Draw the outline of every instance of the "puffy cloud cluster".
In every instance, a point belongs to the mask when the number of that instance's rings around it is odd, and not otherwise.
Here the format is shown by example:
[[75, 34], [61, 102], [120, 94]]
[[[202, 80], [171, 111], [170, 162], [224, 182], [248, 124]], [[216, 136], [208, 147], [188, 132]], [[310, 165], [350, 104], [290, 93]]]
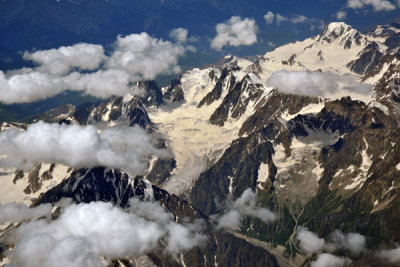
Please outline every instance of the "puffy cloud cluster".
[[351, 264], [352, 261], [348, 258], [336, 256], [328, 253], [323, 253], [319, 255], [316, 261], [311, 262], [310, 267], [337, 267], [346, 266], [350, 264]]
[[43, 122], [38, 122], [29, 126], [26, 131], [15, 129], [8, 130], [0, 133], [0, 154], [4, 156], [0, 160], [0, 166], [4, 168], [15, 167], [26, 170], [32, 168], [35, 162], [61, 163], [69, 166], [80, 167], [86, 167], [103, 166], [127, 170], [135, 174], [139, 174], [147, 168], [147, 162], [151, 155], [168, 156], [167, 152], [163, 150], [158, 150], [153, 147], [153, 141], [149, 135], [141, 128], [137, 126], [133, 127], [122, 127], [108, 128], [100, 132], [94, 126], [88, 126], [48, 124]]
[[[158, 74], [179, 73], [178, 58], [184, 54], [187, 49], [193, 51], [194, 47], [187, 47], [160, 39], [154, 38], [145, 33], [122, 36], [118, 36], [114, 49], [108, 58], [104, 53], [103, 46], [84, 43], [68, 46], [63, 46], [57, 49], [44, 50], [24, 53], [23, 58], [33, 62], [38, 66], [34, 68], [24, 68], [7, 72], [0, 71], [0, 102], [9, 104], [29, 102], [47, 98], [66, 90], [75, 90], [98, 97], [105, 98], [115, 95], [137, 94], [136, 90], [132, 89], [132, 82], [155, 79]], [[181, 43], [187, 39], [187, 30], [179, 28], [173, 34]]]
[[384, 249], [378, 252], [377, 255], [384, 260], [390, 263], [395, 264], [400, 264], [400, 246], [396, 247], [398, 248], [390, 249]]
[[358, 78], [352, 75], [341, 75], [331, 72], [319, 72], [297, 71], [292, 71], [292, 72], [284, 70], [273, 73], [267, 82], [267, 85], [276, 88], [285, 93], [303, 95], [328, 97], [333, 98], [340, 97], [344, 95], [350, 95], [355, 97], [360, 96], [365, 96], [370, 94], [372, 89], [371, 85], [359, 82]]
[[386, 0], [348, 0], [347, 3], [347, 7], [354, 9], [360, 9], [364, 8], [368, 6], [372, 6], [375, 11], [388, 11], [395, 10], [396, 6], [391, 3], [390, 1]]
[[325, 241], [323, 238], [319, 238], [316, 234], [303, 227], [300, 227], [297, 233], [296, 239], [299, 241], [299, 244], [301, 248], [302, 249], [308, 253], [314, 253], [322, 251], [325, 245]]
[[0, 206], [0, 225], [9, 222], [17, 222], [21, 221], [49, 215], [53, 207], [49, 204], [45, 204], [32, 208], [27, 207], [25, 204], [12, 202], [14, 203], [8, 203]]
[[[296, 237], [302, 250], [309, 254], [319, 254], [316, 261], [312, 262], [310, 266], [314, 267], [345, 266], [351, 263], [350, 259], [345, 257], [341, 257], [329, 254], [337, 250], [348, 250], [352, 255], [357, 256], [362, 252], [366, 250], [366, 241], [365, 237], [357, 233], [353, 233], [343, 234], [339, 229], [330, 234], [327, 241], [323, 238], [319, 238], [316, 234], [303, 227], [299, 227]], [[320, 253], [324, 251], [327, 252]]]
[[256, 204], [256, 195], [251, 188], [247, 188], [242, 194], [239, 198], [232, 203], [228, 203], [228, 209], [225, 214], [218, 218], [218, 228], [226, 228], [235, 229], [239, 228], [242, 224], [244, 218], [248, 216], [257, 218], [267, 223], [274, 221], [276, 219], [276, 215], [271, 211], [265, 208], [257, 207]]
[[39, 220], [24, 223], [10, 234], [8, 242], [15, 245], [12, 255], [12, 262], [19, 266], [33, 267], [44, 266], [104, 266], [104, 263], [114, 258], [139, 256], [147, 253], [154, 249], [159, 249], [161, 243], [166, 244], [166, 251], [173, 253], [181, 253], [205, 242], [206, 236], [201, 233], [197, 225], [185, 224], [178, 224], [173, 221], [171, 214], [167, 213], [158, 203], [144, 202], [137, 200], [132, 200], [130, 209], [126, 210], [114, 206], [110, 203], [96, 202], [85, 204], [72, 205], [65, 208], [58, 219], [53, 221]]
[[290, 20], [288, 18], [278, 13], [274, 14], [273, 12], [269, 11], [264, 15], [264, 19], [265, 19], [267, 24], [271, 24], [275, 21], [278, 25], [282, 22]]
[[323, 251], [334, 252], [335, 250], [344, 249], [349, 251], [356, 256], [365, 250], [366, 241], [365, 237], [357, 233], [352, 233], [344, 234], [339, 230], [335, 231], [329, 235], [328, 242], [323, 238], [319, 238], [316, 234], [303, 227], [299, 227], [296, 238], [299, 242], [301, 249], [310, 254], [319, 253]]
[[124, 95], [128, 93], [134, 94], [138, 94], [138, 89], [131, 89], [129, 85], [130, 79], [130, 75], [124, 71], [116, 70], [100, 70], [96, 72], [84, 74], [78, 72], [74, 72], [65, 76], [59, 76], [37, 71], [18, 73], [8, 77], [0, 70], [0, 102], [9, 103], [21, 103], [30, 102], [51, 97], [66, 90], [82, 91], [83, 93], [92, 95], [98, 97], [105, 98], [114, 95]]
[[74, 68], [78, 68], [82, 70], [95, 70], [99, 68], [101, 62], [105, 59], [104, 50], [102, 46], [98, 45], [83, 43], [70, 46], [62, 46], [57, 49], [53, 49], [33, 52], [34, 53], [25, 52], [23, 56], [24, 60], [30, 60], [39, 65], [38, 70], [55, 75], [63, 75], [69, 73]]
[[224, 23], [220, 23], [215, 26], [217, 34], [211, 42], [211, 46], [213, 49], [220, 50], [225, 46], [232, 46], [251, 45], [257, 42], [257, 35], [258, 28], [254, 19], [250, 18], [242, 18], [238, 16], [232, 16], [229, 20]]
[[118, 36], [117, 38], [115, 51], [108, 60], [106, 64], [108, 68], [126, 71], [131, 75], [131, 80], [150, 80], [155, 78], [159, 74], [175, 74], [181, 71], [178, 65], [178, 58], [184, 54], [185, 48], [181, 45], [174, 44], [168, 41], [165, 41], [154, 38], [143, 32], [139, 34], [133, 34], [122, 37], [123, 36]]
[[173, 29], [170, 33], [169, 36], [174, 39], [178, 42], [182, 43], [186, 43], [188, 34], [188, 30], [184, 28], [175, 28], [177, 29]]

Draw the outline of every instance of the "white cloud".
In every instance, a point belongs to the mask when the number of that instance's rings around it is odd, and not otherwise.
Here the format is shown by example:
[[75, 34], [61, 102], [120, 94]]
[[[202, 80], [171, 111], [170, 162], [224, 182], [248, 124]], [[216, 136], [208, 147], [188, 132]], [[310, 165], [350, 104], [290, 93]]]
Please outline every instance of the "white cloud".
[[20, 103], [29, 102], [53, 96], [67, 89], [66, 85], [61, 77], [39, 72], [34, 72], [17, 74], [7, 77], [4, 72], [0, 71], [0, 101], [7, 104], [14, 103]]
[[267, 83], [268, 86], [274, 87], [285, 93], [303, 95], [328, 97], [333, 98], [339, 98], [346, 95], [350, 95], [354, 98], [366, 98], [370, 94], [372, 89], [370, 85], [364, 83], [360, 83], [356, 76], [348, 75], [341, 75], [330, 72], [319, 72], [297, 71], [290, 72], [288, 71], [279, 71], [272, 74]]
[[272, 42], [268, 42], [268, 46], [274, 47], [276, 45]]
[[388, 262], [393, 264], [400, 263], [400, 246], [396, 247], [398, 248], [392, 249], [385, 249], [378, 252], [378, 256]]
[[[172, 220], [172, 216], [168, 213], [157, 203], [146, 204], [164, 217], [161, 221], [156, 218], [146, 218], [138, 214], [116, 207], [109, 203], [99, 202], [94, 202], [87, 204], [72, 205], [64, 209], [59, 219], [52, 221], [40, 220], [22, 224], [9, 235], [8, 242], [15, 245], [12, 255], [12, 262], [20, 266], [32, 267], [45, 266], [103, 266], [102, 257], [107, 261], [115, 258], [140, 256], [160, 246], [160, 238], [166, 243], [167, 251], [174, 253], [181, 253], [203, 243], [207, 239], [204, 235], [198, 232], [196, 226], [177, 224]], [[140, 205], [147, 202], [136, 201], [133, 205]]]
[[128, 210], [138, 216], [146, 219], [147, 220], [156, 222], [165, 227], [167, 232], [165, 236], [166, 246], [166, 250], [172, 254], [176, 254], [190, 249], [196, 246], [201, 245], [206, 241], [206, 236], [203, 235], [204, 225], [204, 221], [200, 219], [195, 220], [191, 223], [187, 222], [182, 224], [175, 223], [171, 214], [166, 212], [164, 208], [155, 202], [146, 201], [142, 201], [133, 197], [129, 202], [129, 206]]
[[343, 11], [338, 11], [336, 15], [336, 17], [338, 20], [342, 20], [346, 18], [347, 14], [347, 12]]
[[175, 74], [180, 72], [180, 69], [178, 65], [178, 58], [184, 54], [185, 48], [181, 45], [172, 43], [168, 41], [164, 41], [160, 39], [153, 38], [146, 33], [143, 32], [139, 34], [131, 34], [123, 37], [118, 35], [114, 52], [108, 60], [106, 66], [110, 69], [116, 69], [128, 72], [131, 76], [131, 81], [146, 80], [151, 80], [160, 74]]
[[[335, 231], [329, 235], [329, 241], [327, 241], [323, 238], [318, 237], [316, 234], [310, 231], [304, 227], [299, 227], [296, 237], [299, 243], [301, 249], [309, 254], [316, 254], [320, 253], [324, 251], [331, 252], [338, 250], [345, 250], [349, 251], [352, 255], [357, 256], [362, 252], [366, 251], [366, 241], [365, 237], [357, 233], [352, 233], [344, 234], [339, 230]], [[315, 265], [318, 266], [324, 266], [322, 265]]]
[[171, 30], [169, 35], [170, 37], [175, 39], [178, 42], [182, 43], [186, 43], [188, 34], [188, 30], [184, 28], [177, 28], [172, 30]]
[[238, 16], [233, 16], [226, 22], [217, 24], [216, 27], [217, 34], [211, 42], [211, 47], [217, 50], [221, 50], [223, 46], [232, 46], [251, 45], [257, 42], [257, 34], [258, 28], [256, 24], [254, 19], [250, 18], [242, 18]]
[[4, 205], [0, 205], [0, 225], [9, 222], [17, 222], [21, 221], [49, 215], [53, 207], [49, 204], [45, 204], [32, 208], [27, 207], [25, 204], [12, 202], [14, 203], [8, 203]]
[[304, 23], [308, 21], [309, 20], [306, 16], [302, 15], [295, 15], [295, 16], [291, 18], [291, 22], [295, 24], [300, 23]]
[[275, 15], [276, 19], [276, 23], [279, 25], [280, 23], [288, 20], [288, 18], [278, 13]]
[[[98, 97], [105, 98], [115, 95], [135, 94], [139, 92], [132, 88], [132, 83], [142, 80], [152, 80], [161, 74], [174, 74], [179, 73], [178, 58], [184, 54], [186, 49], [195, 52], [195, 48], [191, 46], [186, 48], [181, 45], [150, 37], [147, 33], [128, 35], [124, 37], [118, 36], [113, 53], [110, 57], [106, 57], [102, 46], [82, 43], [71, 46], [33, 52], [34, 53], [25, 52], [23, 57], [39, 65], [35, 68], [24, 68], [10, 71], [6, 73], [0, 70], [0, 101], [7, 104], [31, 102], [54, 96], [66, 90], [75, 90]], [[185, 29], [179, 28], [177, 38], [183, 42], [186, 37]]]
[[273, 12], [269, 11], [268, 12], [268, 13], [264, 15], [264, 19], [265, 19], [267, 24], [271, 24], [275, 21], [277, 25], [279, 25], [283, 22], [286, 22], [294, 24], [305, 23], [309, 23], [311, 31], [313, 31], [316, 29], [322, 29], [326, 25], [325, 24], [322, 20], [313, 18], [309, 18], [303, 15], [298, 14], [296, 15], [292, 15], [290, 18], [282, 15], [278, 13], [274, 14]]
[[276, 219], [276, 215], [271, 211], [265, 208], [257, 207], [256, 204], [256, 195], [251, 188], [247, 188], [242, 194], [239, 198], [232, 203], [228, 203], [228, 211], [218, 219], [218, 228], [225, 228], [236, 229], [240, 227], [244, 218], [248, 216], [257, 218], [267, 223], [274, 221]]
[[130, 87], [130, 75], [124, 71], [118, 70], [99, 70], [95, 72], [84, 74], [78, 72], [74, 72], [65, 76], [59, 76], [37, 71], [23, 72], [14, 74], [9, 77], [0, 70], [0, 102], [11, 104], [12, 103], [21, 103], [30, 102], [51, 97], [66, 90], [80, 91], [86, 94], [92, 95], [97, 97], [106, 98], [114, 95], [118, 95], [122, 96], [128, 93], [133, 94], [137, 94], [140, 92]]
[[330, 236], [330, 241], [331, 242], [326, 245], [334, 249], [343, 248], [351, 252], [353, 255], [358, 256], [361, 252], [365, 251], [366, 240], [365, 237], [357, 233], [352, 233], [344, 234], [339, 230], [335, 230]]
[[148, 160], [151, 155], [168, 156], [166, 150], [158, 150], [153, 147], [151, 138], [144, 130], [137, 126], [133, 127], [128, 127], [108, 128], [99, 133], [97, 129], [92, 126], [88, 126], [48, 124], [43, 122], [40, 122], [30, 125], [26, 131], [15, 129], [8, 130], [0, 133], [0, 154], [5, 155], [0, 160], [0, 166], [6, 168], [15, 167], [26, 170], [31, 168], [36, 162], [61, 163], [69, 166], [80, 167], [88, 167], [103, 166], [128, 170], [134, 174], [138, 174], [144, 171], [147, 167]]
[[323, 238], [319, 238], [316, 234], [301, 226], [298, 230], [296, 238], [299, 242], [301, 249], [302, 249], [308, 253], [312, 254], [313, 253], [321, 252], [323, 249], [325, 245], [325, 241]]
[[351, 260], [347, 258], [335, 256], [327, 253], [323, 253], [319, 255], [316, 261], [312, 262], [311, 261], [310, 267], [340, 267], [345, 266], [351, 263]]
[[268, 10], [267, 14], [264, 15], [264, 19], [265, 19], [267, 24], [272, 24], [275, 16], [273, 12], [269, 11]]
[[62, 46], [57, 49], [43, 50], [30, 53], [31, 52], [25, 52], [23, 56], [24, 60], [30, 60], [39, 65], [39, 71], [55, 75], [64, 75], [70, 72], [71, 69], [76, 68], [83, 70], [95, 70], [99, 68], [100, 64], [106, 57], [102, 45], [97, 45], [84, 43], [80, 43], [72, 46]]
[[390, 1], [384, 0], [348, 0], [347, 3], [347, 7], [354, 9], [360, 9], [368, 6], [372, 6], [375, 11], [388, 11], [395, 10], [396, 8]]
[[113, 95], [117, 95], [122, 96], [128, 93], [133, 94], [138, 94], [141, 92], [136, 88], [130, 88], [129, 84], [131, 78], [129, 74], [124, 71], [120, 70], [111, 69], [109, 70], [100, 70], [96, 72], [85, 74], [80, 73], [76, 72], [70, 74], [62, 79], [66, 84], [65, 88], [72, 90], [81, 91], [86, 94], [102, 98], [106, 98]]

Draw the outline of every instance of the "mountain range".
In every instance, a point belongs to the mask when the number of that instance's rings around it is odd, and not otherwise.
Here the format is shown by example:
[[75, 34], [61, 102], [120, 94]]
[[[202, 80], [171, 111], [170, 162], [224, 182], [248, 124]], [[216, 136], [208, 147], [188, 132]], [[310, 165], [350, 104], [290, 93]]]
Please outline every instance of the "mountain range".
[[[100, 103], [87, 103], [75, 106], [68, 104], [28, 118], [22, 122], [3, 122], [0, 127], [3, 141], [9, 133], [31, 133], [33, 128], [49, 124], [53, 127], [93, 126], [100, 135], [108, 128], [129, 127], [150, 135], [154, 149], [167, 152], [140, 155], [145, 165], [142, 171], [135, 171], [141, 164], [104, 166], [97, 162], [79, 166], [63, 159], [37, 161], [28, 168], [3, 168], [0, 173], [0, 203], [22, 202], [33, 209], [50, 203], [54, 207], [50, 219], [55, 221], [63, 219], [61, 200], [68, 198], [75, 206], [83, 203], [106, 202], [127, 210], [133, 198], [157, 203], [172, 215], [173, 222], [184, 225], [202, 219], [205, 242], [174, 254], [164, 253], [169, 241], [161, 240], [159, 246], [139, 255], [104, 258], [107, 266], [395, 266], [399, 263], [400, 223], [400, 130], [400, 28], [398, 23], [377, 26], [373, 31], [362, 33], [342, 22], [334, 22], [326, 26], [320, 34], [301, 41], [286, 44], [251, 60], [228, 55], [215, 64], [188, 70], [162, 89], [153, 81], [144, 81], [134, 84], [144, 93], [112, 97]], [[2, 265], [17, 260], [10, 255], [18, 248], [9, 237], [21, 224], [4, 221], [0, 233], [0, 257]], [[54, 153], [67, 153], [65, 149]]]

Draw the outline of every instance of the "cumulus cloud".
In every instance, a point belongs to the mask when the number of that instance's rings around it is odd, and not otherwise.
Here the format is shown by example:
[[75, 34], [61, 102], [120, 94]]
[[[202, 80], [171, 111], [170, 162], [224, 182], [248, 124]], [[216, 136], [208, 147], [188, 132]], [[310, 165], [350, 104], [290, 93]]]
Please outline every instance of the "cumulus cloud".
[[357, 233], [353, 233], [343, 234], [339, 229], [330, 234], [327, 242], [324, 238], [319, 238], [316, 234], [310, 231], [304, 227], [299, 227], [296, 237], [299, 243], [300, 248], [309, 254], [319, 253], [323, 251], [333, 252], [337, 250], [345, 250], [349, 251], [352, 255], [357, 256], [362, 252], [365, 251], [366, 241], [365, 237]]
[[143, 31], [141, 34], [132, 34], [125, 36], [119, 36], [118, 35], [114, 52], [108, 60], [106, 65], [110, 69], [116, 69], [128, 72], [131, 76], [131, 81], [144, 80], [151, 80], [160, 74], [175, 74], [180, 72], [180, 69], [178, 65], [178, 58], [184, 54], [185, 48], [181, 45], [172, 43], [168, 41], [164, 41], [160, 39], [153, 38]]
[[275, 14], [273, 12], [269, 11], [268, 10], [267, 14], [264, 15], [264, 19], [265, 19], [267, 24], [272, 24], [274, 20]]
[[296, 23], [303, 22], [300, 20], [307, 19], [305, 16], [299, 15], [296, 16], [289, 20], [289, 18], [282, 15], [278, 13], [274, 14], [273, 12], [269, 11], [264, 15], [264, 19], [265, 19], [267, 24], [272, 24], [274, 21], [275, 19], [276, 24], [280, 25], [282, 22], [287, 21], [292, 21], [290, 22]]
[[400, 246], [396, 247], [398, 248], [390, 249], [385, 249], [378, 252], [377, 255], [381, 258], [388, 262], [393, 264], [400, 263]]
[[325, 72], [291, 71], [279, 71], [272, 74], [267, 83], [268, 86], [274, 87], [285, 93], [302, 95], [330, 97], [332, 98], [341, 97], [345, 95], [358, 96], [364, 96], [369, 95], [372, 89], [370, 85], [364, 83], [360, 83], [356, 76], [348, 75], [341, 75], [330, 72]]
[[[154, 249], [160, 248], [160, 239], [168, 247], [176, 249], [171, 251], [181, 253], [203, 243], [207, 239], [204, 235], [195, 231], [193, 227], [178, 224], [173, 221], [171, 215], [164, 210], [158, 203], [145, 204], [154, 209], [153, 213], [157, 212], [162, 214], [155, 215], [150, 219], [128, 210], [124, 210], [109, 203], [99, 202], [93, 202], [88, 204], [82, 204], [67, 206], [58, 219], [53, 221], [39, 220], [23, 224], [10, 234], [8, 242], [15, 245], [11, 260], [18, 266], [34, 267], [41, 266], [103, 266], [102, 256], [107, 261], [115, 258], [139, 256], [145, 254]], [[137, 206], [146, 203], [137, 200], [130, 203]]]
[[384, 0], [348, 0], [347, 3], [347, 7], [354, 9], [360, 9], [364, 8], [368, 6], [372, 6], [375, 11], [388, 11], [395, 10], [396, 8], [390, 1]]
[[356, 256], [360, 254], [361, 252], [365, 251], [366, 241], [365, 237], [364, 236], [357, 233], [352, 233], [344, 234], [339, 230], [335, 230], [330, 236], [330, 240], [327, 245], [328, 248], [332, 246], [332, 249], [337, 249], [341, 248], [345, 249], [349, 251], [354, 255]]
[[173, 29], [170, 33], [169, 36], [177, 41], [177, 42], [184, 43], [187, 41], [188, 31], [187, 29], [183, 28], [175, 28], [177, 29]]
[[9, 222], [17, 222], [21, 221], [49, 215], [53, 207], [49, 204], [45, 204], [32, 208], [27, 207], [24, 203], [18, 203], [12, 202], [14, 203], [8, 203], [4, 205], [0, 205], [0, 225]]
[[278, 13], [276, 15], [276, 21], [278, 25], [282, 22], [287, 21], [288, 19], [288, 18]]
[[129, 202], [129, 206], [128, 210], [136, 215], [151, 221], [155, 221], [166, 227], [168, 233], [165, 237], [166, 243], [166, 250], [171, 253], [178, 253], [190, 249], [195, 246], [203, 244], [206, 238], [202, 233], [204, 229], [204, 220], [198, 219], [191, 223], [187, 222], [182, 224], [178, 224], [172, 221], [172, 215], [164, 211], [166, 210], [157, 203], [149, 201], [142, 201], [136, 198], [132, 198]]
[[66, 85], [61, 77], [56, 76], [45, 73], [38, 72], [34, 72], [18, 74], [7, 77], [4, 72], [0, 71], [0, 101], [8, 104], [13, 103], [20, 103], [29, 102], [53, 96], [65, 90], [66, 90]]
[[167, 156], [167, 151], [155, 149], [152, 144], [153, 140], [144, 130], [137, 126], [133, 127], [126, 127], [108, 128], [100, 132], [94, 126], [88, 126], [48, 124], [40, 121], [29, 126], [26, 131], [15, 129], [8, 130], [0, 133], [0, 152], [3, 156], [0, 160], [0, 167], [7, 168], [15, 167], [27, 170], [33, 167], [36, 162], [61, 163], [69, 166], [80, 167], [88, 167], [103, 166], [128, 170], [134, 174], [138, 174], [144, 171], [147, 167], [148, 158], [152, 155]]
[[139, 88], [130, 87], [129, 84], [131, 79], [130, 75], [126, 72], [121, 70], [110, 69], [108, 70], [100, 70], [96, 72], [84, 74], [75, 72], [63, 78], [63, 80], [66, 84], [65, 88], [72, 90], [81, 91], [86, 94], [102, 98], [106, 98], [115, 95], [123, 96], [129, 93], [132, 94], [139, 94], [140, 92]]
[[43, 50], [30, 53], [31, 52], [25, 52], [23, 56], [24, 60], [30, 60], [39, 65], [38, 70], [55, 75], [64, 75], [70, 72], [74, 68], [78, 68], [82, 70], [95, 70], [99, 68], [101, 62], [105, 59], [104, 50], [102, 46], [98, 45], [84, 43], [80, 43], [72, 46], [62, 46], [57, 49]]
[[59, 76], [37, 71], [18, 73], [8, 77], [0, 70], [0, 101], [8, 104], [15, 103], [23, 103], [30, 102], [51, 97], [66, 90], [78, 91], [98, 97], [105, 98], [114, 95], [118, 95], [122, 96], [128, 93], [133, 94], [138, 94], [139, 90], [130, 86], [130, 75], [124, 71], [116, 70], [100, 70], [95, 72], [84, 74], [78, 72], [74, 72], [65, 76]]
[[299, 241], [299, 244], [301, 248], [302, 249], [308, 253], [312, 254], [313, 253], [321, 252], [322, 250], [325, 246], [325, 241], [323, 238], [319, 238], [316, 234], [303, 227], [300, 227], [297, 233], [296, 239]]
[[218, 218], [218, 228], [225, 228], [236, 229], [240, 227], [244, 218], [248, 216], [257, 218], [267, 223], [274, 221], [276, 219], [276, 215], [271, 211], [265, 208], [257, 207], [256, 204], [256, 195], [251, 188], [247, 188], [242, 194], [239, 198], [232, 203], [228, 203], [228, 210], [225, 214]]
[[293, 21], [291, 22], [295, 24], [300, 23], [304, 23], [308, 21], [308, 18], [306, 16], [302, 15], [294, 15], [296, 16], [292, 17], [291, 21]]
[[336, 17], [338, 20], [342, 20], [346, 18], [347, 14], [347, 12], [343, 11], [338, 11], [336, 15]]
[[310, 266], [313, 267], [340, 267], [345, 266], [351, 263], [352, 262], [350, 259], [343, 257], [339, 257], [331, 254], [325, 253], [323, 253], [319, 255], [316, 261], [311, 262]]
[[211, 46], [213, 49], [220, 50], [225, 46], [232, 46], [251, 45], [257, 42], [257, 34], [258, 28], [256, 24], [254, 19], [250, 18], [242, 18], [238, 16], [233, 16], [226, 22], [217, 24], [216, 27], [217, 34], [211, 42]]
[[[105, 98], [115, 95], [123, 96], [128, 93], [133, 94], [139, 93], [133, 88], [132, 83], [142, 80], [152, 80], [161, 74], [172, 74], [179, 73], [178, 58], [184, 54], [186, 50], [195, 51], [194, 47], [184, 47], [180, 44], [173, 43], [150, 37], [147, 33], [141, 33], [118, 37], [110, 57], [105, 56], [103, 46], [83, 43], [70, 46], [63, 46], [57, 49], [44, 50], [33, 52], [25, 52], [22, 58], [32, 61], [37, 64], [37, 68], [24, 68], [10, 71], [6, 73], [0, 70], [0, 101], [7, 104], [31, 102], [54, 96], [66, 90], [80, 91], [84, 93], [98, 97]], [[180, 28], [175, 31], [177, 39], [182, 42], [186, 40], [187, 30]]]

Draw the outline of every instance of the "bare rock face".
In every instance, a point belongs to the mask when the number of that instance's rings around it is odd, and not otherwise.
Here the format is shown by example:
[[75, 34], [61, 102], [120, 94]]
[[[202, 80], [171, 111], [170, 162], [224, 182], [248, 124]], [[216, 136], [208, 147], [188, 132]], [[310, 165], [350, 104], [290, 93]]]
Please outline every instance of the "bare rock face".
[[174, 103], [178, 103], [184, 101], [184, 93], [181, 87], [181, 82], [179, 78], [176, 79], [175, 78], [167, 88], [163, 96], [163, 97], [166, 101], [170, 101]]
[[379, 49], [379, 45], [377, 43], [373, 42], [368, 45], [361, 51], [359, 56], [358, 59], [350, 62], [347, 65], [352, 71], [358, 74], [364, 75], [370, 71], [379, 64], [379, 62], [383, 55], [380, 51]]

